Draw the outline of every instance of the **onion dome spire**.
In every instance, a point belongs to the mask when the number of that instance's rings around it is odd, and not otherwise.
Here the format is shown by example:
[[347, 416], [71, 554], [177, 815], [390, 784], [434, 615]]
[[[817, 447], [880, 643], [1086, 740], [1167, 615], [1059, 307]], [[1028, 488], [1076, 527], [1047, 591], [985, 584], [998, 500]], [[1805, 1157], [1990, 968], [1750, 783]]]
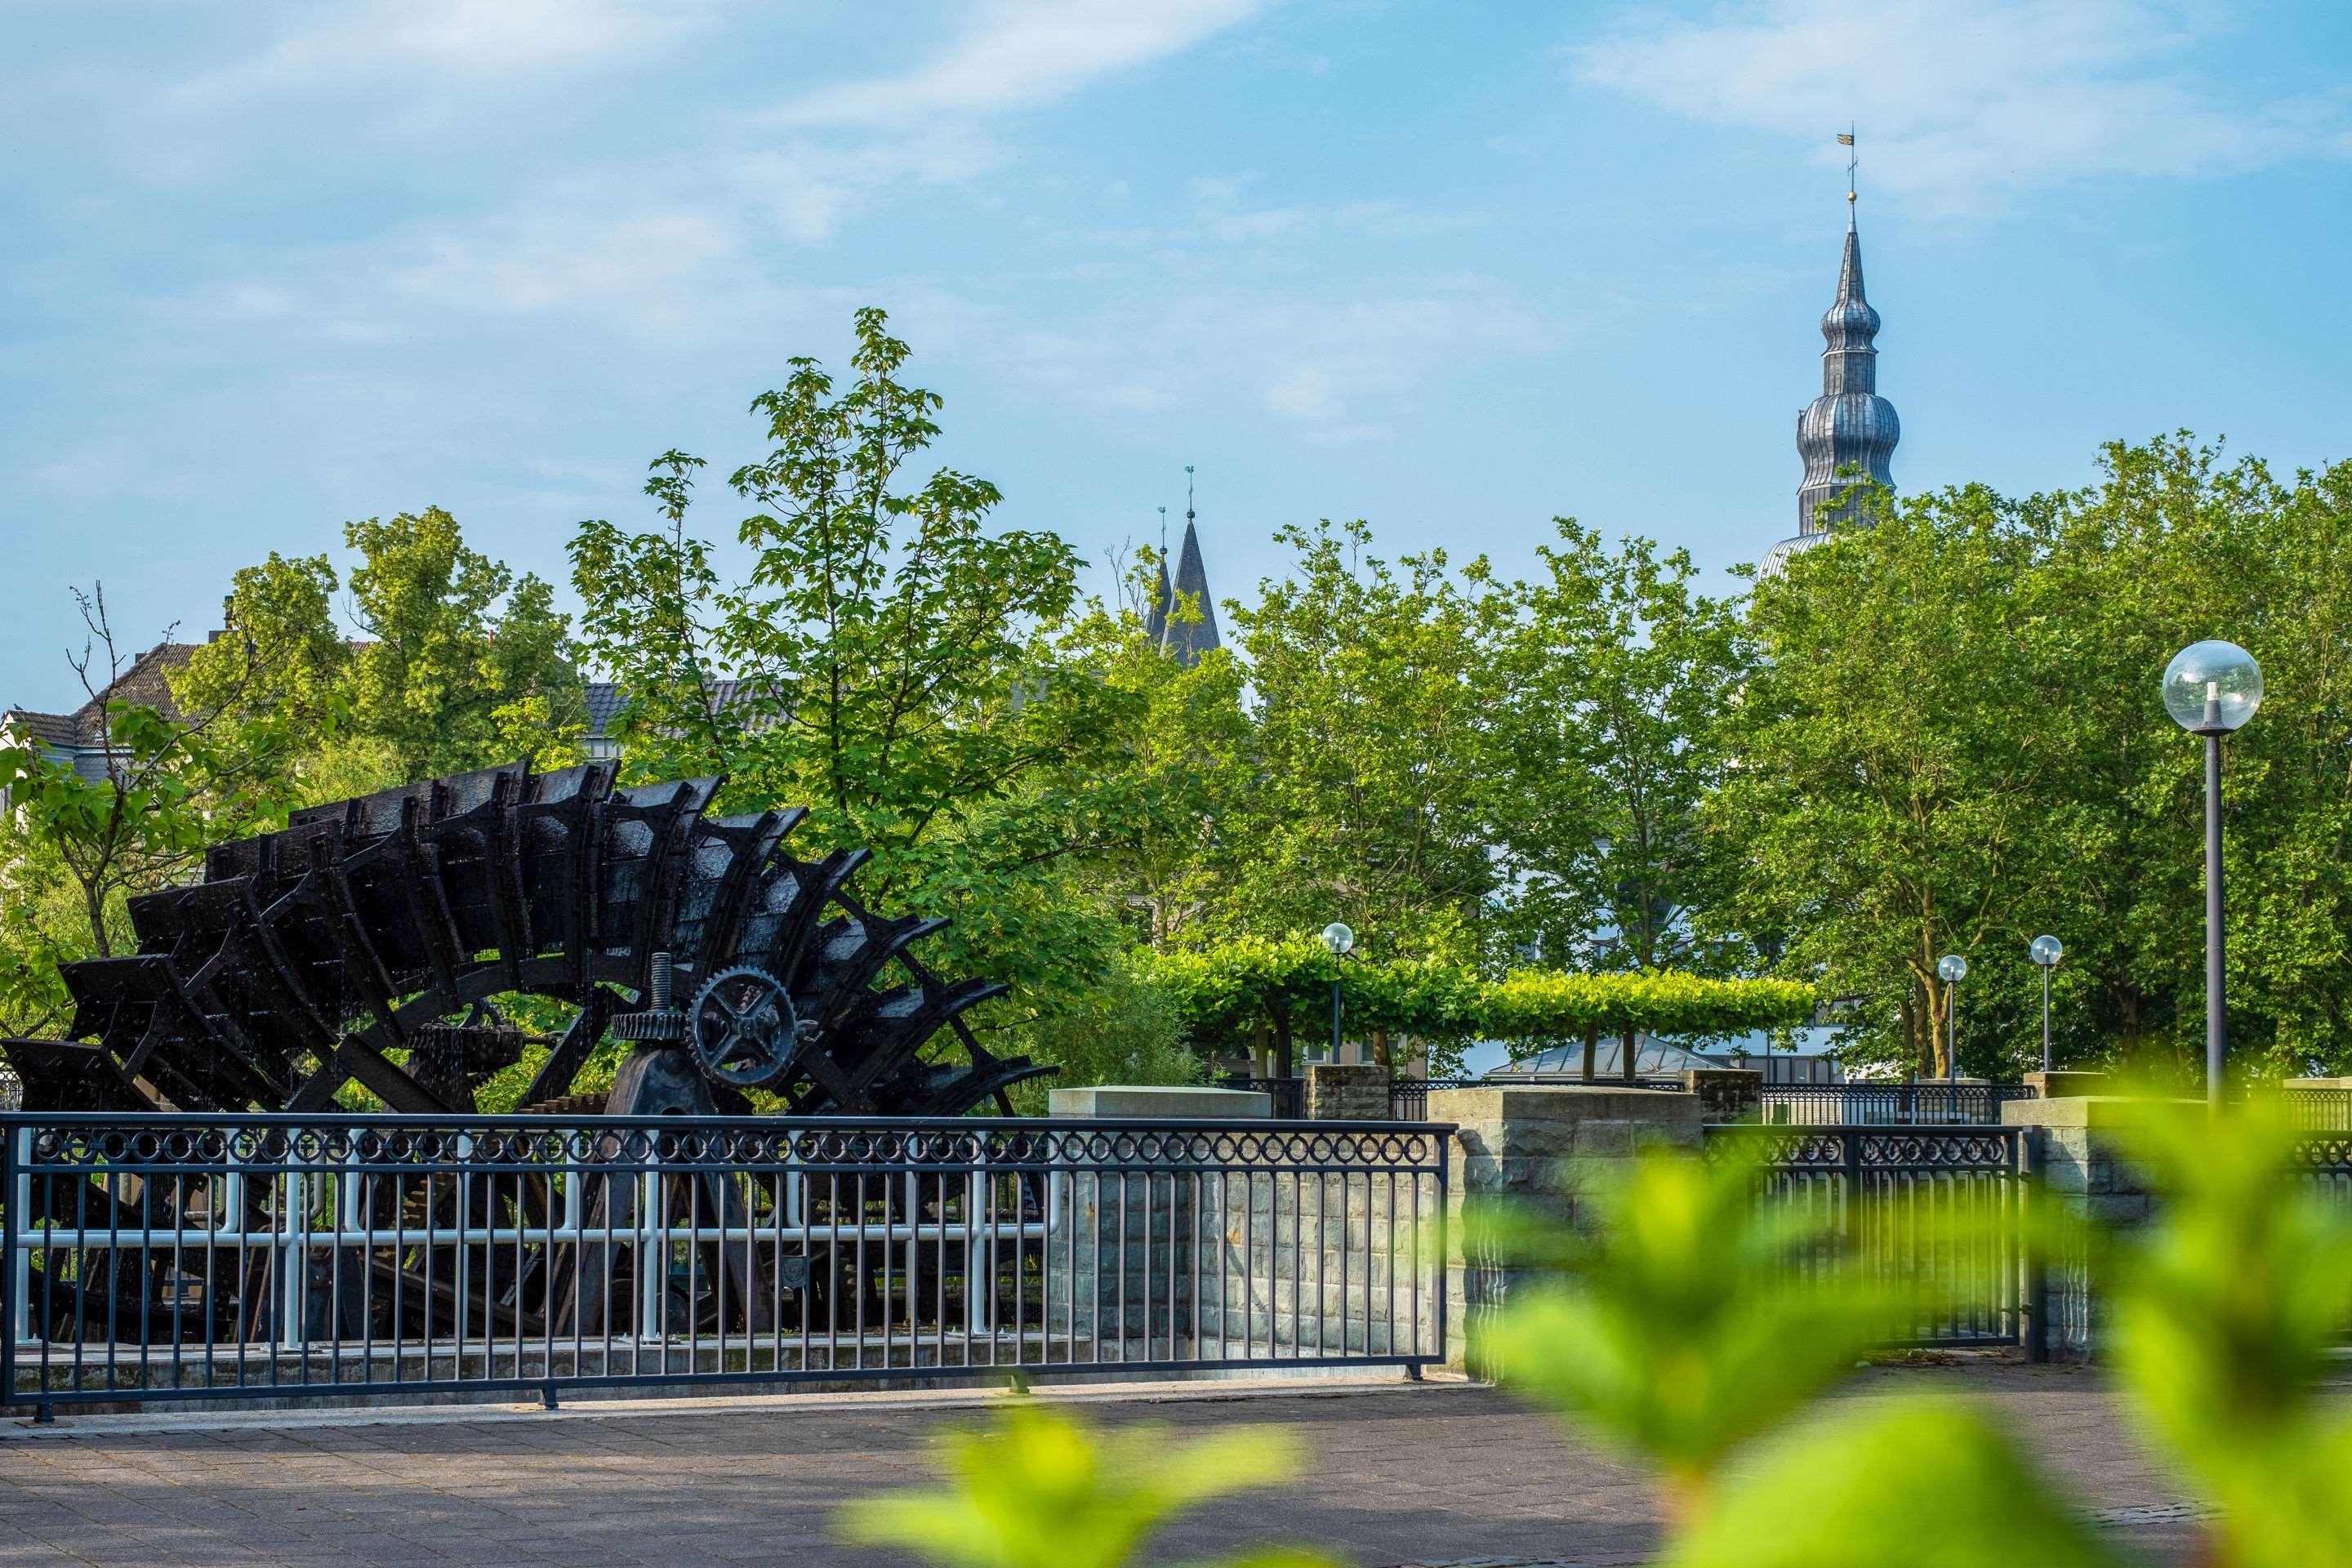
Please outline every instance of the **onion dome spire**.
[[1824, 339], [1822, 394], [1798, 416], [1797, 447], [1806, 467], [1799, 493], [1800, 534], [1824, 532], [1848, 512], [1848, 490], [1861, 483], [1892, 484], [1890, 458], [1901, 435], [1895, 408], [1876, 393], [1874, 341], [1882, 319], [1866, 300], [1850, 164], [1849, 218], [1836, 298], [1820, 323]]

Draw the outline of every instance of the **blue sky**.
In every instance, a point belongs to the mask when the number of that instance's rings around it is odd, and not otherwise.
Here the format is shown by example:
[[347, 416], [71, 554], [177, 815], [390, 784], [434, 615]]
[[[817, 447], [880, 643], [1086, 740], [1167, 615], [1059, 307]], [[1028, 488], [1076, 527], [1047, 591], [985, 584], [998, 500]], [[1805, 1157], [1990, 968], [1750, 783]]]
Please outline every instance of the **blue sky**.
[[[2352, 20], [2335, 4], [2233, 6], [2159, 0], [1787, 0], [1618, 7], [1360, 0], [896, 0], [861, 5], [773, 0], [7, 0], [0, 107], [9, 176], [0, 184], [0, 507], [12, 610], [0, 623], [0, 702], [67, 706], [71, 585], [102, 578], [125, 642], [210, 627], [230, 571], [268, 552], [337, 552], [344, 519], [446, 505], [484, 549], [556, 578], [575, 519], [641, 519], [644, 463], [677, 445], [728, 468], [758, 450], [744, 407], [798, 353], [841, 360], [854, 307], [883, 304], [948, 403], [942, 459], [1000, 483], [1006, 522], [1055, 529], [1090, 555], [1150, 536], [1196, 463], [1212, 582], [1232, 595], [1281, 564], [1266, 536], [1284, 521], [1363, 515], [1390, 551], [1440, 545], [1525, 570], [1554, 512], [1686, 544], [1713, 569], [1752, 559], [1793, 526], [1793, 414], [1813, 393], [1844, 207], [1835, 129], [1859, 122], [1869, 292], [1885, 317], [1880, 380], [1906, 426], [1894, 471], [1906, 490], [1978, 478], [2015, 491], [2084, 482], [2100, 440], [2187, 426], [2292, 468], [2352, 455], [2352, 331], [2342, 288], [2352, 221]], [[729, 536], [734, 513], [712, 495], [708, 531]]]

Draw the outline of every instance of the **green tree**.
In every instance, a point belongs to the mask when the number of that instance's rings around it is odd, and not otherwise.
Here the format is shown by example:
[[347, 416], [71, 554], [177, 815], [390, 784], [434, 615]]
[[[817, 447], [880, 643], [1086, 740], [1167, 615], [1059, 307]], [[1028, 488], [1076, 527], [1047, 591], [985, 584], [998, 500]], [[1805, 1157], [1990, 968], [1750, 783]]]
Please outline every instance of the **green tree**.
[[[1108, 905], [1125, 913], [1135, 938], [1154, 950], [1197, 940], [1215, 921], [1237, 812], [1258, 780], [1253, 727], [1243, 702], [1246, 672], [1227, 648], [1210, 649], [1191, 664], [1171, 657], [1145, 634], [1142, 595], [1150, 586], [1158, 558], [1141, 551], [1121, 576], [1130, 589], [1126, 603], [1115, 608], [1095, 602], [1067, 638], [1066, 649], [1108, 687], [1128, 697], [1101, 766], [1125, 782], [1124, 810], [1103, 816], [1100, 852], [1087, 867], [1087, 882]], [[1201, 613], [1180, 605], [1178, 615]]]
[[551, 586], [530, 573], [517, 578], [508, 568], [466, 545], [456, 520], [440, 508], [346, 524], [346, 542], [362, 557], [349, 581], [362, 639], [353, 650], [348, 679], [352, 744], [373, 753], [394, 783], [407, 783], [527, 756], [547, 764], [572, 761], [584, 726], [584, 703], [568, 647], [569, 619], [553, 609]]
[[2226, 749], [2225, 791], [2233, 1048], [2242, 1058], [2284, 1070], [2344, 1062], [2352, 1049], [2352, 783], [2346, 761], [2352, 726], [2352, 464], [2280, 485], [2263, 466], [2178, 437], [2140, 447], [2110, 446], [2098, 485], [2029, 505], [2041, 557], [2012, 610], [2039, 682], [2033, 730], [2047, 759], [2041, 787], [2044, 845], [2064, 873], [2017, 922], [2016, 941], [2038, 920], [2069, 944], [2061, 981], [2065, 1046], [2083, 1060], [2111, 1052], [2131, 1066], [2193, 1070], [2202, 1053], [2201, 745], [2168, 721], [2157, 680], [2169, 656], [2189, 642], [2219, 635], [2244, 644], [2263, 661], [2269, 691], [2263, 710]]
[[1136, 778], [1108, 763], [1146, 702], [1133, 685], [1110, 680], [1074, 646], [1077, 558], [1052, 533], [989, 527], [1001, 495], [989, 482], [946, 468], [902, 485], [907, 468], [938, 435], [939, 396], [898, 379], [910, 352], [870, 309], [857, 313], [852, 382], [843, 388], [812, 359], [793, 359], [785, 386], [754, 400], [772, 449], [731, 474], [730, 488], [757, 508], [736, 530], [751, 561], [740, 581], [724, 584], [688, 522], [698, 459], [673, 451], [656, 460], [647, 489], [664, 516], [658, 530], [631, 533], [605, 521], [583, 522], [571, 549], [587, 650], [632, 697], [617, 728], [635, 776], [720, 773], [731, 808], [803, 805], [812, 815], [795, 836], [804, 852], [856, 845], [875, 853], [859, 883], [875, 900], [953, 918], [957, 926], [930, 948], [957, 967], [1011, 982], [1024, 1000], [1047, 1006], [1101, 975], [1119, 944], [1116, 912], [1071, 891], [1076, 863], [1097, 853], [1137, 801]]
[[1297, 552], [1295, 579], [1263, 583], [1256, 605], [1227, 605], [1246, 657], [1254, 703], [1255, 781], [1237, 802], [1225, 832], [1221, 911], [1226, 928], [1276, 937], [1340, 920], [1359, 929], [1372, 953], [1470, 953], [1496, 877], [1487, 844], [1493, 715], [1500, 695], [1495, 647], [1511, 612], [1482, 558], [1454, 574], [1442, 550], [1389, 563], [1367, 553], [1370, 530], [1360, 521], [1336, 528], [1327, 521], [1311, 531], [1287, 526], [1276, 538]]
[[1746, 675], [1745, 644], [1734, 605], [1695, 591], [1698, 571], [1686, 550], [1662, 552], [1652, 540], [1629, 536], [1612, 552], [1594, 531], [1558, 519], [1559, 544], [1539, 551], [1547, 573], [1533, 584], [1515, 584], [1517, 617], [1499, 654], [1504, 668], [1496, 838], [1511, 879], [1509, 937], [1560, 963], [1581, 958], [1601, 968], [1685, 967], [1716, 956], [1696, 940], [1694, 914], [1717, 901], [1721, 862], [1701, 824], [1701, 809], [1724, 772], [1723, 723]]
[[[183, 877], [223, 830], [269, 820], [280, 808], [266, 760], [236, 744], [228, 727], [176, 722], [153, 706], [111, 697], [128, 668], [109, 620], [101, 586], [77, 596], [89, 637], [72, 664], [90, 703], [101, 705], [106, 735], [91, 772], [29, 740], [0, 749], [0, 792], [13, 818], [7, 833], [14, 854], [5, 881], [16, 885], [21, 909], [43, 914], [24, 962], [37, 969], [75, 957], [112, 954], [127, 931], [124, 900]], [[45, 882], [68, 886], [79, 918], [72, 930], [55, 919], [58, 905], [40, 894]], [[19, 1005], [34, 1005], [55, 992], [29, 973], [15, 985]]]
[[1823, 994], [1857, 1001], [1854, 1031], [1866, 1049], [1939, 1076], [1949, 1068], [1946, 986], [1937, 971], [1943, 953], [1979, 957], [2060, 873], [2042, 853], [2041, 683], [2013, 612], [2033, 551], [2009, 502], [1973, 488], [1880, 505], [1878, 521], [1793, 558], [1785, 575], [1756, 585], [1748, 626], [1759, 655], [1736, 706], [1726, 743], [1738, 761], [1707, 805], [1714, 827], [1742, 872], [1737, 900], [1714, 917], [1775, 952], [1786, 970], [1819, 979]]
[[338, 575], [325, 556], [268, 559], [235, 575], [225, 635], [196, 649], [173, 681], [173, 695], [191, 720], [234, 732], [243, 752], [278, 772], [288, 796], [304, 803], [330, 800], [524, 758], [548, 767], [576, 762], [585, 726], [584, 697], [569, 639], [569, 618], [554, 610], [551, 585], [468, 548], [450, 513], [433, 509], [346, 524], [345, 540], [360, 557], [349, 581], [358, 637], [337, 626], [333, 607]]

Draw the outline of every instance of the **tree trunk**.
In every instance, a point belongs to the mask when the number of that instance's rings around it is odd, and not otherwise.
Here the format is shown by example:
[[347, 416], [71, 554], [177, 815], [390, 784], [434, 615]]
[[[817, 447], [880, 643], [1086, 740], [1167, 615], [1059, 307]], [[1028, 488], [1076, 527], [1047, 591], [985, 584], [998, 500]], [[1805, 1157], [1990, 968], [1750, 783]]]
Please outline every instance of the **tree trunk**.
[[1389, 1034], [1385, 1029], [1373, 1029], [1370, 1036], [1374, 1062], [1393, 1074], [1393, 1065], [1391, 1048]]
[[1581, 1066], [1580, 1078], [1583, 1082], [1590, 1083], [1595, 1081], [1598, 1041], [1600, 1037], [1600, 1024], [1594, 1023], [1587, 1026], [1584, 1039], [1584, 1053]]
[[1949, 1071], [1948, 1051], [1949, 1047], [1945, 1001], [1948, 989], [1934, 981], [1923, 981], [1927, 1003], [1928, 1038], [1930, 1048], [1929, 1077], [1939, 1079], [1947, 1077]]
[[1264, 1078], [1272, 1076], [1271, 1050], [1269, 1043], [1270, 1032], [1267, 1024], [1261, 1020], [1253, 1026], [1251, 1050], [1251, 1076]]
[[1276, 1069], [1272, 1077], [1286, 1080], [1295, 1076], [1295, 1060], [1288, 1007], [1285, 1005], [1274, 1009], [1272, 1021], [1276, 1038]]
[[104, 895], [100, 882], [84, 884], [83, 891], [86, 911], [96, 953], [100, 957], [112, 956], [104, 917]]
[[1622, 1032], [1621, 1044], [1622, 1047], [1621, 1072], [1622, 1081], [1630, 1085], [1636, 1080], [1637, 1046], [1637, 1030], [1628, 1026]]

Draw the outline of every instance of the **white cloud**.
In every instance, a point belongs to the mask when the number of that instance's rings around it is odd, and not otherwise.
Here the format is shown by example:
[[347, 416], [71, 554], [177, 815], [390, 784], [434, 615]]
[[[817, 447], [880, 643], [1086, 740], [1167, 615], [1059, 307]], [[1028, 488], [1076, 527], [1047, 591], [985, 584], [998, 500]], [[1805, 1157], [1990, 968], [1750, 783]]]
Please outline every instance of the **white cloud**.
[[1267, 389], [1266, 403], [1275, 412], [1304, 418], [1328, 418], [1341, 412], [1332, 395], [1332, 378], [1329, 373], [1318, 367], [1300, 367], [1278, 378]]
[[897, 121], [937, 112], [1000, 110], [1052, 102], [1111, 72], [1134, 68], [1181, 51], [1256, 14], [1265, 0], [988, 0], [969, 29], [951, 48], [908, 72], [827, 88], [805, 97], [779, 113], [782, 122], [801, 124]]
[[2217, 26], [2201, 5], [2159, 0], [1764, 0], [1685, 21], [1645, 12], [1571, 55], [1574, 79], [1706, 123], [1821, 140], [1851, 120], [1859, 123], [1869, 184], [1914, 196], [1929, 208], [1956, 214], [1997, 205], [2005, 193], [2092, 176], [2205, 174], [2252, 168], [2293, 157], [2352, 155], [2352, 121], [2343, 101], [2246, 100], [2199, 72], [2198, 50]]
[[497, 78], [589, 67], [640, 53], [693, 26], [709, 6], [660, 0], [335, 0], [298, 9], [298, 19], [257, 55], [179, 82], [161, 96], [172, 109], [205, 109], [263, 92], [310, 89], [355, 78], [385, 80], [387, 71], [416, 70], [461, 78]]

